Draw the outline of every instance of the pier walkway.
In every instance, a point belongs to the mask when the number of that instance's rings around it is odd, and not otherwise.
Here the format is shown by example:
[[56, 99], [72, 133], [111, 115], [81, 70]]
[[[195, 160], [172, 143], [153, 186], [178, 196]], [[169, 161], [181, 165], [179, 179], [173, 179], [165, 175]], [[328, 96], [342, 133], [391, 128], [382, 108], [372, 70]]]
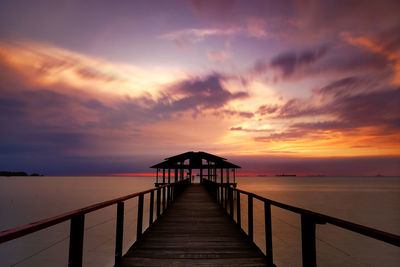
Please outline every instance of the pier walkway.
[[248, 238], [217, 204], [207, 191], [205, 186], [200, 184], [190, 184], [176, 200], [142, 237], [141, 240], [137, 241], [122, 258], [122, 266], [146, 266], [191, 265], [226, 266], [266, 266], [265, 257], [256, 245], [248, 241]]

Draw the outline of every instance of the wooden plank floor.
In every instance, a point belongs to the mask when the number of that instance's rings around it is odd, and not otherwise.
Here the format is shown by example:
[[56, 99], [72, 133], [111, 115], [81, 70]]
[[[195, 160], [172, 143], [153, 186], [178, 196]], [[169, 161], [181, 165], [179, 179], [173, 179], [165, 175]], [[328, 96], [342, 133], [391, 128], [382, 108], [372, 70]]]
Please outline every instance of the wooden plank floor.
[[122, 266], [169, 266], [173, 265], [182, 266], [204, 265], [209, 266], [266, 266], [266, 262], [263, 254], [256, 246], [247, 241], [246, 235], [240, 231], [236, 225], [223, 212], [212, 199], [203, 185], [191, 184], [187, 188], [144, 236], [142, 240], [133, 245], [123, 258]]

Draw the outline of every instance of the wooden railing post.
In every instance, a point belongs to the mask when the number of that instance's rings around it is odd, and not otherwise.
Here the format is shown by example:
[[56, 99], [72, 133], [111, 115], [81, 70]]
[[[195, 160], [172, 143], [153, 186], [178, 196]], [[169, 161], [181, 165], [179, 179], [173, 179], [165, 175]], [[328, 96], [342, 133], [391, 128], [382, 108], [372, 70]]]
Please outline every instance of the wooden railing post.
[[223, 204], [223, 187], [221, 186], [219, 186], [219, 190], [218, 188], [220, 197], [219, 200], [219, 204], [222, 208]]
[[302, 247], [302, 259], [303, 267], [312, 267], [316, 266], [316, 252], [315, 233], [316, 225], [312, 218], [306, 215], [302, 214], [301, 217], [301, 225]]
[[228, 212], [228, 199], [229, 201], [228, 192], [228, 186], [225, 186], [225, 200], [224, 198], [225, 202], [224, 200], [225, 204], [225, 210], [227, 214]]
[[84, 216], [83, 214], [72, 218], [71, 220], [70, 229], [70, 234], [69, 255], [68, 266], [71, 267], [81, 267], [82, 265], [83, 249], [84, 227]]
[[162, 212], [164, 212], [166, 208], [165, 206], [166, 198], [165, 185], [162, 189]]
[[218, 184], [215, 183], [214, 185], [216, 193], [216, 202], [219, 203], [220, 196], [219, 192], [219, 188]]
[[167, 189], [167, 208], [170, 204], [170, 187], [168, 184]]
[[241, 214], [240, 193], [239, 191], [236, 191], [237, 205], [237, 223], [240, 228], [241, 228]]
[[138, 208], [137, 225], [137, 231], [136, 240], [140, 240], [142, 236], [142, 232], [143, 218], [143, 209], [144, 195], [142, 194], [140, 194], [138, 198]]
[[225, 200], [226, 196], [225, 195], [225, 187], [223, 186], [221, 186], [221, 192], [222, 198], [221, 202], [221, 206], [222, 208], [226, 207], [224, 206], [226, 201]]
[[229, 187], [229, 200], [230, 212], [230, 216], [233, 221], [234, 218], [234, 208], [233, 193], [233, 189]]
[[248, 233], [249, 239], [252, 243], [253, 241], [253, 197], [250, 193], [248, 196]]
[[160, 215], [160, 208], [161, 202], [160, 204], [161, 198], [160, 200], [161, 196], [161, 190], [159, 187], [157, 190], [157, 200], [156, 209], [157, 215], [157, 219], [159, 219]]
[[121, 264], [122, 257], [123, 243], [123, 234], [124, 214], [124, 202], [118, 202], [117, 205], [117, 212], [116, 231], [116, 235], [115, 256], [115, 267], [119, 267]]
[[271, 206], [269, 202], [265, 201], [264, 200], [264, 204], [265, 224], [265, 230], [266, 250], [266, 257], [268, 265], [273, 266], [273, 259], [272, 240], [272, 232], [271, 213]]
[[153, 224], [153, 220], [154, 206], [154, 191], [151, 191], [150, 194], [150, 199], [149, 216], [149, 227]]

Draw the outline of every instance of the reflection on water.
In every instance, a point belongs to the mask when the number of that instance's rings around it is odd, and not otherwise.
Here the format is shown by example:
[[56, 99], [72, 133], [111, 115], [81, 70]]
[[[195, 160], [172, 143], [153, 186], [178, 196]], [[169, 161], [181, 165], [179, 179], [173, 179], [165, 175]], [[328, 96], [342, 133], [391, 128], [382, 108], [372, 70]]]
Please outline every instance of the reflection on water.
[[[378, 177], [238, 177], [238, 187], [244, 190], [253, 192], [267, 198], [319, 212], [393, 233], [400, 234], [400, 177]], [[153, 184], [153, 178], [148, 177], [14, 177], [12, 178], [0, 178], [0, 230], [11, 228], [102, 201], [150, 188]], [[317, 259], [319, 266], [400, 266], [400, 249], [330, 225], [317, 225]], [[68, 257], [69, 223], [67, 222], [28, 236], [0, 245], [1, 266], [9, 266], [20, 261], [16, 266], [66, 266]], [[88, 214], [85, 219], [84, 266], [113, 266], [116, 206], [112, 206], [105, 209]], [[301, 249], [300, 216], [273, 206], [272, 211], [274, 260], [277, 266], [301, 266]], [[124, 245], [125, 252], [136, 238], [137, 199], [126, 201], [125, 208]], [[261, 202], [254, 200], [254, 221], [255, 241], [265, 251], [263, 206]], [[247, 202], [244, 195], [241, 199], [242, 220], [243, 228], [247, 230]], [[144, 223], [148, 223], [148, 212], [145, 208]], [[148, 195], [144, 206], [148, 207]]]

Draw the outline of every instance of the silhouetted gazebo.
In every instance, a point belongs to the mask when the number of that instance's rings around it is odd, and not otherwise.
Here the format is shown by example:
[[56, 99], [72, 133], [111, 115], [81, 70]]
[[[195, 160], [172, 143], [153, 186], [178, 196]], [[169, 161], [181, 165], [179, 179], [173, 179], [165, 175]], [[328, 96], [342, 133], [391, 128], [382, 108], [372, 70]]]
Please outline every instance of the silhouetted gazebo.
[[[195, 168], [200, 170], [200, 181], [202, 184], [204, 177], [211, 181], [218, 182], [222, 184], [227, 184], [236, 187], [236, 169], [241, 167], [227, 161], [227, 159], [211, 154], [204, 152], [195, 152], [191, 151], [167, 158], [162, 162], [150, 167], [156, 169], [156, 181], [155, 185], [158, 186], [166, 184], [171, 182], [171, 169], [174, 173], [174, 182], [175, 182], [185, 179], [185, 170], [188, 170], [187, 176], [192, 178], [192, 172]], [[162, 169], [162, 182], [159, 182], [159, 173]], [[224, 177], [224, 169], [225, 171], [225, 180]], [[218, 177], [218, 171], [220, 174]]]

